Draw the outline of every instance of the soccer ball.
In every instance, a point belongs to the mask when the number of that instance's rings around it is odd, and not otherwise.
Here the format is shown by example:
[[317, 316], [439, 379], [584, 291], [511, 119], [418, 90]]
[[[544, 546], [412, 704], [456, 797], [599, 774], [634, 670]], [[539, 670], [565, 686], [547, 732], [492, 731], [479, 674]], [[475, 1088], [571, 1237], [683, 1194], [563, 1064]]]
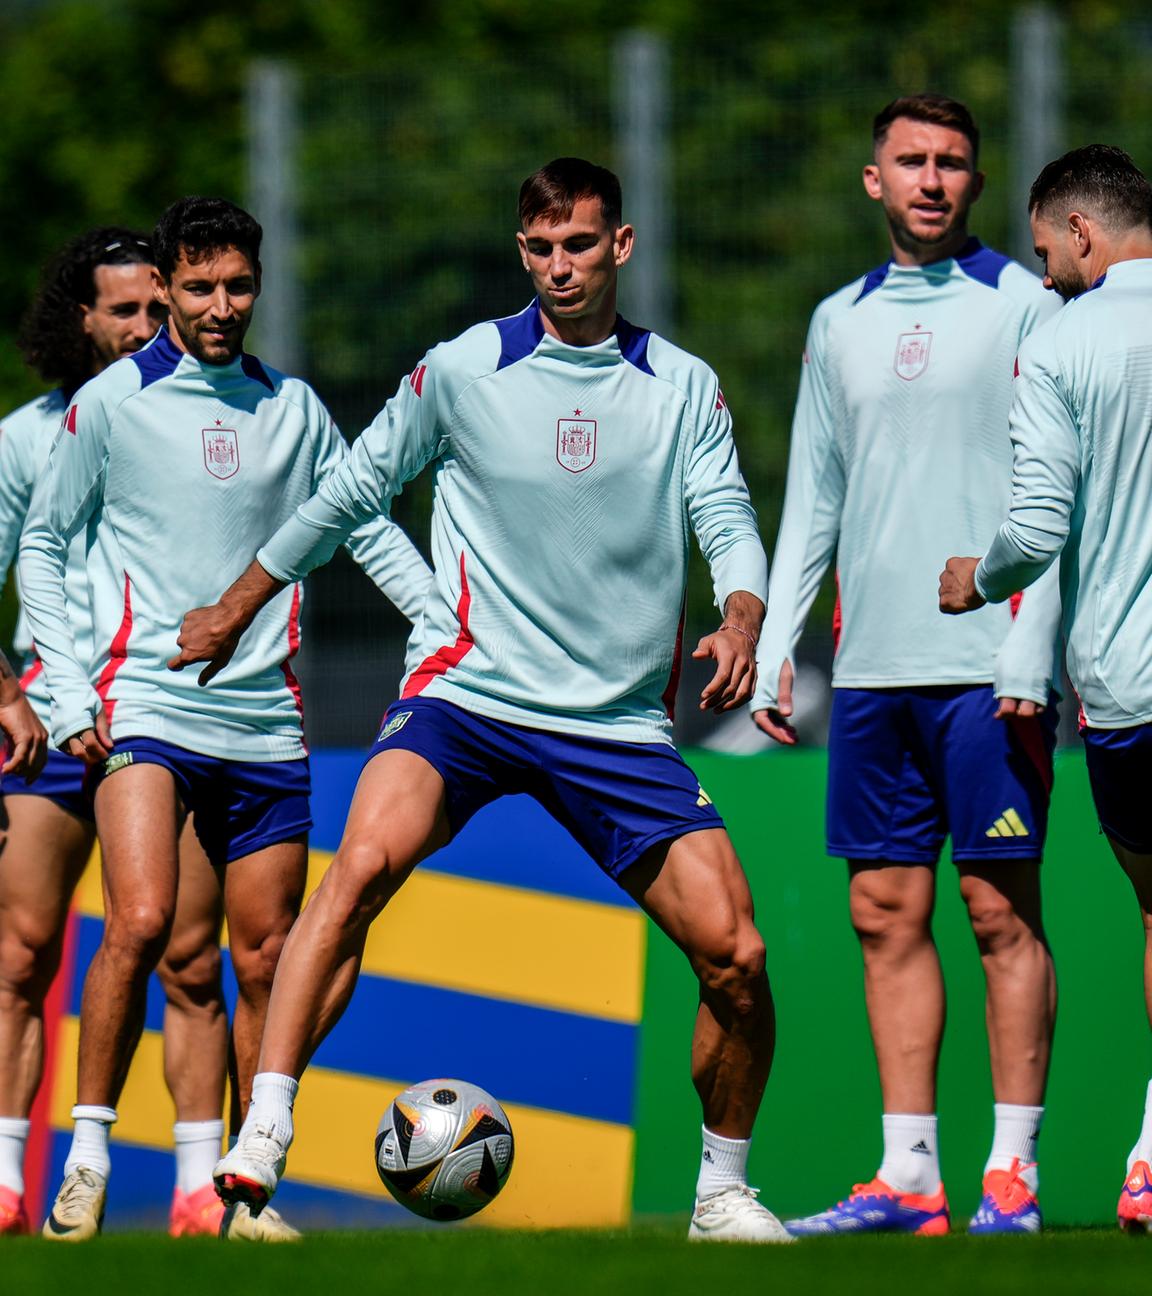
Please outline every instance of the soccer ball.
[[513, 1161], [514, 1141], [509, 1120], [495, 1099], [477, 1085], [454, 1079], [434, 1079], [411, 1086], [395, 1097], [379, 1123], [375, 1141], [376, 1169], [395, 1200], [418, 1215], [438, 1221], [458, 1220], [476, 1213], [495, 1197], [506, 1181]]

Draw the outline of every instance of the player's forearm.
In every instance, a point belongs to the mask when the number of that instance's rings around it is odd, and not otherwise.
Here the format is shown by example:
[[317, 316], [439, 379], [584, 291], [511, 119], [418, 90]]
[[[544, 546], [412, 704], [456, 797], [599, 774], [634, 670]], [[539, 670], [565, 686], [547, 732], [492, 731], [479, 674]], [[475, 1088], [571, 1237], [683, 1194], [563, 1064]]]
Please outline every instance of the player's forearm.
[[988, 552], [981, 560], [975, 571], [976, 590], [987, 602], [1001, 603], [1036, 582], [1052, 564], [1063, 546], [1067, 533], [1033, 527], [1021, 528], [1010, 520], [1001, 529]]
[[18, 676], [4, 653], [0, 650], [0, 706], [8, 705], [16, 701], [21, 695], [21, 691]]
[[736, 590], [726, 599], [723, 611], [723, 625], [737, 630], [748, 637], [755, 644], [759, 639], [765, 612], [765, 606], [762, 600], [756, 595], [744, 590]]
[[345, 543], [351, 555], [386, 597], [412, 622], [421, 613], [432, 578], [432, 571], [404, 531], [388, 518], [379, 518], [355, 530]]
[[57, 744], [91, 726], [101, 703], [90, 682], [85, 664], [78, 659], [65, 596], [66, 539], [40, 519], [35, 519], [27, 526], [21, 541], [19, 564], [23, 605], [52, 700], [52, 737]]
[[225, 592], [218, 602], [230, 625], [242, 631], [248, 628], [260, 610], [285, 587], [285, 582], [270, 574], [255, 558], [247, 569]]

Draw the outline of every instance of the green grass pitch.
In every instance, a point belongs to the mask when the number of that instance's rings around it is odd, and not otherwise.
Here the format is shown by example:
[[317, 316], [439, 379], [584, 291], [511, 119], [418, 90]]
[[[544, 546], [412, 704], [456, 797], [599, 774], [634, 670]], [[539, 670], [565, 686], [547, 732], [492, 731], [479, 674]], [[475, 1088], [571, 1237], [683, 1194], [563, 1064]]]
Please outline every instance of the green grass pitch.
[[1152, 1239], [1134, 1239], [1106, 1230], [1056, 1230], [1038, 1238], [971, 1239], [959, 1233], [940, 1240], [890, 1236], [812, 1240], [790, 1246], [692, 1245], [663, 1225], [624, 1233], [588, 1232], [495, 1233], [476, 1229], [406, 1230], [312, 1235], [297, 1245], [269, 1247], [124, 1234], [74, 1246], [27, 1239], [0, 1240], [0, 1293], [76, 1291], [86, 1296], [122, 1296], [133, 1291], [183, 1293], [260, 1291], [275, 1296], [306, 1292], [334, 1296], [452, 1296], [729, 1296], [833, 1292], [862, 1296], [922, 1291], [934, 1296], [985, 1296], [1146, 1290], [1152, 1259]]

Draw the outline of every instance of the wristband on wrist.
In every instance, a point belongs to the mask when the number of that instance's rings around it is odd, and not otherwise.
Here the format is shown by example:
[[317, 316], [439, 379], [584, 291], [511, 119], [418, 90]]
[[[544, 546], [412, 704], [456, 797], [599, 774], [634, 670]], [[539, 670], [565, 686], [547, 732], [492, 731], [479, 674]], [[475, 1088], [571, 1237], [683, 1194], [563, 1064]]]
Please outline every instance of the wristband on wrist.
[[755, 650], [757, 646], [758, 640], [748, 631], [739, 626], [725, 622], [719, 627], [719, 631], [728, 630], [734, 631], [747, 639]]

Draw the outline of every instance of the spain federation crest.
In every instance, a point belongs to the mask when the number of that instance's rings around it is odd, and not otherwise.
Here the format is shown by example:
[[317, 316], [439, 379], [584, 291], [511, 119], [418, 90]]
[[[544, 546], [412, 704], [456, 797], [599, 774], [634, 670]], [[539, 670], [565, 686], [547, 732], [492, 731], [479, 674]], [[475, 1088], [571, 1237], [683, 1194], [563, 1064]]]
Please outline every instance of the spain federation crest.
[[595, 420], [580, 418], [558, 419], [557, 430], [557, 458], [562, 467], [573, 473], [581, 473], [595, 462], [597, 424]]
[[924, 372], [928, 365], [932, 338], [932, 332], [916, 332], [902, 333], [898, 339], [894, 365], [897, 375], [907, 381], [915, 380]]
[[222, 427], [202, 429], [205, 467], [212, 475], [223, 480], [231, 477], [238, 471], [239, 463], [237, 434], [235, 430]]

